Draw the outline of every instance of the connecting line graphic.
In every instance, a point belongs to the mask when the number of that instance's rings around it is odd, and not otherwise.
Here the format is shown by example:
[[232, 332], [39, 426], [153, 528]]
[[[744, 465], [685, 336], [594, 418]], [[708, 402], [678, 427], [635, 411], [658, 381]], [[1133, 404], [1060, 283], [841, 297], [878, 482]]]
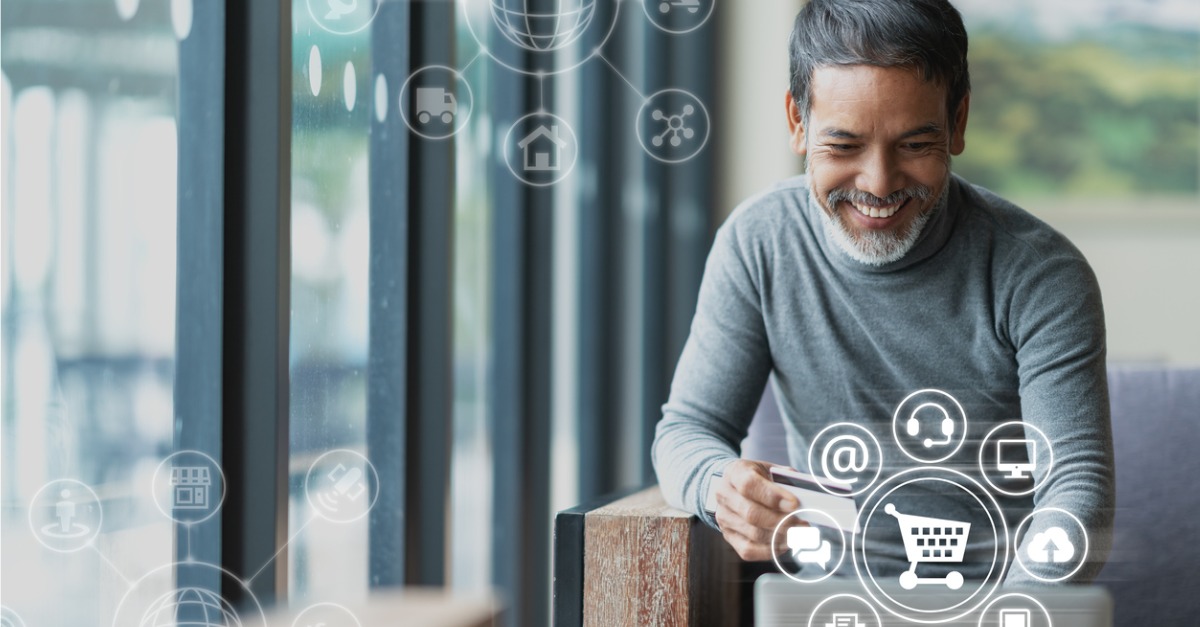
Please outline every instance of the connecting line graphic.
[[108, 564], [111, 568], [129, 588], [134, 586], [134, 582], [127, 577], [125, 575], [104, 553], [97, 548], [94, 543], [89, 543], [89, 547], [98, 555], [99, 555], [104, 562]]
[[248, 589], [253, 580], [267, 568], [290, 543], [293, 540], [318, 516], [314, 514], [308, 518], [305, 523], [298, 528], [288, 539], [260, 568], [255, 574], [245, 580], [244, 583]]
[[646, 95], [633, 84], [603, 53], [598, 47], [595, 52], [595, 56], [603, 61], [637, 94], [642, 101], [648, 100], [647, 99]]
[[544, 84], [545, 74], [542, 72], [538, 72], [537, 75], [539, 90], [539, 105], [538, 112], [546, 112], [544, 102]]
[[459, 75], [465, 77], [466, 72], [470, 67], [480, 56], [484, 55], [488, 50], [484, 47], [480, 47], [476, 53], [460, 70], [456, 70]]

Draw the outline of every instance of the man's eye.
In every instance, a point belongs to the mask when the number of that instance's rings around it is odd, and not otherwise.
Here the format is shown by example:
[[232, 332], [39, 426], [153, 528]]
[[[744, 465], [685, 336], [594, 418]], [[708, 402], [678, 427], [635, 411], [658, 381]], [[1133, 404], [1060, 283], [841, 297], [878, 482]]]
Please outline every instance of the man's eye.
[[853, 150], [856, 146], [849, 144], [829, 144], [828, 147], [832, 150], [838, 152], [847, 152]]
[[917, 151], [923, 150], [933, 145], [933, 142], [913, 142], [906, 144], [906, 148], [910, 150]]

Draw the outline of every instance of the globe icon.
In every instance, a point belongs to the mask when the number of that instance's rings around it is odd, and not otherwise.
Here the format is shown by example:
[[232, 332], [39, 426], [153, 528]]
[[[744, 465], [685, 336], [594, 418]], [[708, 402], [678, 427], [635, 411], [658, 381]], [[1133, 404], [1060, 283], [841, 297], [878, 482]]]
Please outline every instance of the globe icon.
[[171, 591], [161, 596], [152, 603], [143, 615], [138, 627], [242, 627], [242, 623], [233, 607], [217, 594], [202, 588], [189, 587]]
[[587, 30], [595, 14], [595, 0], [554, 0], [555, 10], [534, 9], [535, 0], [490, 0], [492, 17], [500, 32], [508, 39], [519, 46], [534, 51], [549, 51], [564, 47], [575, 41]]

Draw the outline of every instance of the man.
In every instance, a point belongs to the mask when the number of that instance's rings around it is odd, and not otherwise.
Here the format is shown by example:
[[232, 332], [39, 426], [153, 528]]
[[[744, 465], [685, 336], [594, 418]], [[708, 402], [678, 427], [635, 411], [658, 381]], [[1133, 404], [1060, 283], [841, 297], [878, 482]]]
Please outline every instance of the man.
[[[1030, 214], [950, 173], [951, 156], [962, 153], [970, 102], [966, 33], [958, 12], [945, 0], [813, 0], [798, 14], [790, 42], [791, 82], [784, 106], [792, 150], [806, 159], [807, 175], [783, 182], [738, 207], [718, 232], [706, 268], [693, 323], [652, 448], [655, 467], [667, 500], [715, 525], [744, 560], [767, 560], [781, 548], [772, 531], [786, 515], [803, 505], [769, 477], [767, 463], [738, 459], [738, 450], [769, 374], [784, 418], [792, 466], [807, 471], [808, 443], [824, 425], [853, 420], [890, 439], [892, 411], [908, 392], [933, 387], [953, 393], [970, 415], [967, 443], [947, 464], [968, 472], [975, 468], [980, 441], [994, 425], [1019, 419], [1042, 430], [1054, 446], [1055, 469], [1031, 496], [1000, 499], [1011, 535], [1024, 514], [1039, 508], [1059, 508], [1077, 516], [1090, 536], [1090, 560], [1067, 578], [1072, 564], [1038, 564], [1045, 579], [1090, 580], [1102, 566], [1111, 528], [1114, 488], [1103, 314], [1098, 284], [1084, 258], [1066, 239]], [[916, 465], [893, 450], [885, 452], [885, 474]], [[1027, 581], [1024, 569], [1009, 567], [1006, 582]], [[903, 551], [893, 552], [891, 571], [907, 569]], [[1024, 543], [1047, 525], [1035, 515]], [[715, 516], [703, 511], [710, 492], [715, 496]], [[982, 525], [984, 513], [972, 507], [973, 524]]]

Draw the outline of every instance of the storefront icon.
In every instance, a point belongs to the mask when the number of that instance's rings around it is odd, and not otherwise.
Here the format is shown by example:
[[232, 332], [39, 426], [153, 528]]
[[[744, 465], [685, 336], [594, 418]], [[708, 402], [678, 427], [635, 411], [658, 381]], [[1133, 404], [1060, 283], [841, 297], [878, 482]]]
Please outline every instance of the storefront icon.
[[172, 469], [171, 479], [172, 491], [172, 502], [175, 509], [196, 510], [209, 509], [209, 491], [211, 484], [211, 476], [208, 467], [176, 467]]

